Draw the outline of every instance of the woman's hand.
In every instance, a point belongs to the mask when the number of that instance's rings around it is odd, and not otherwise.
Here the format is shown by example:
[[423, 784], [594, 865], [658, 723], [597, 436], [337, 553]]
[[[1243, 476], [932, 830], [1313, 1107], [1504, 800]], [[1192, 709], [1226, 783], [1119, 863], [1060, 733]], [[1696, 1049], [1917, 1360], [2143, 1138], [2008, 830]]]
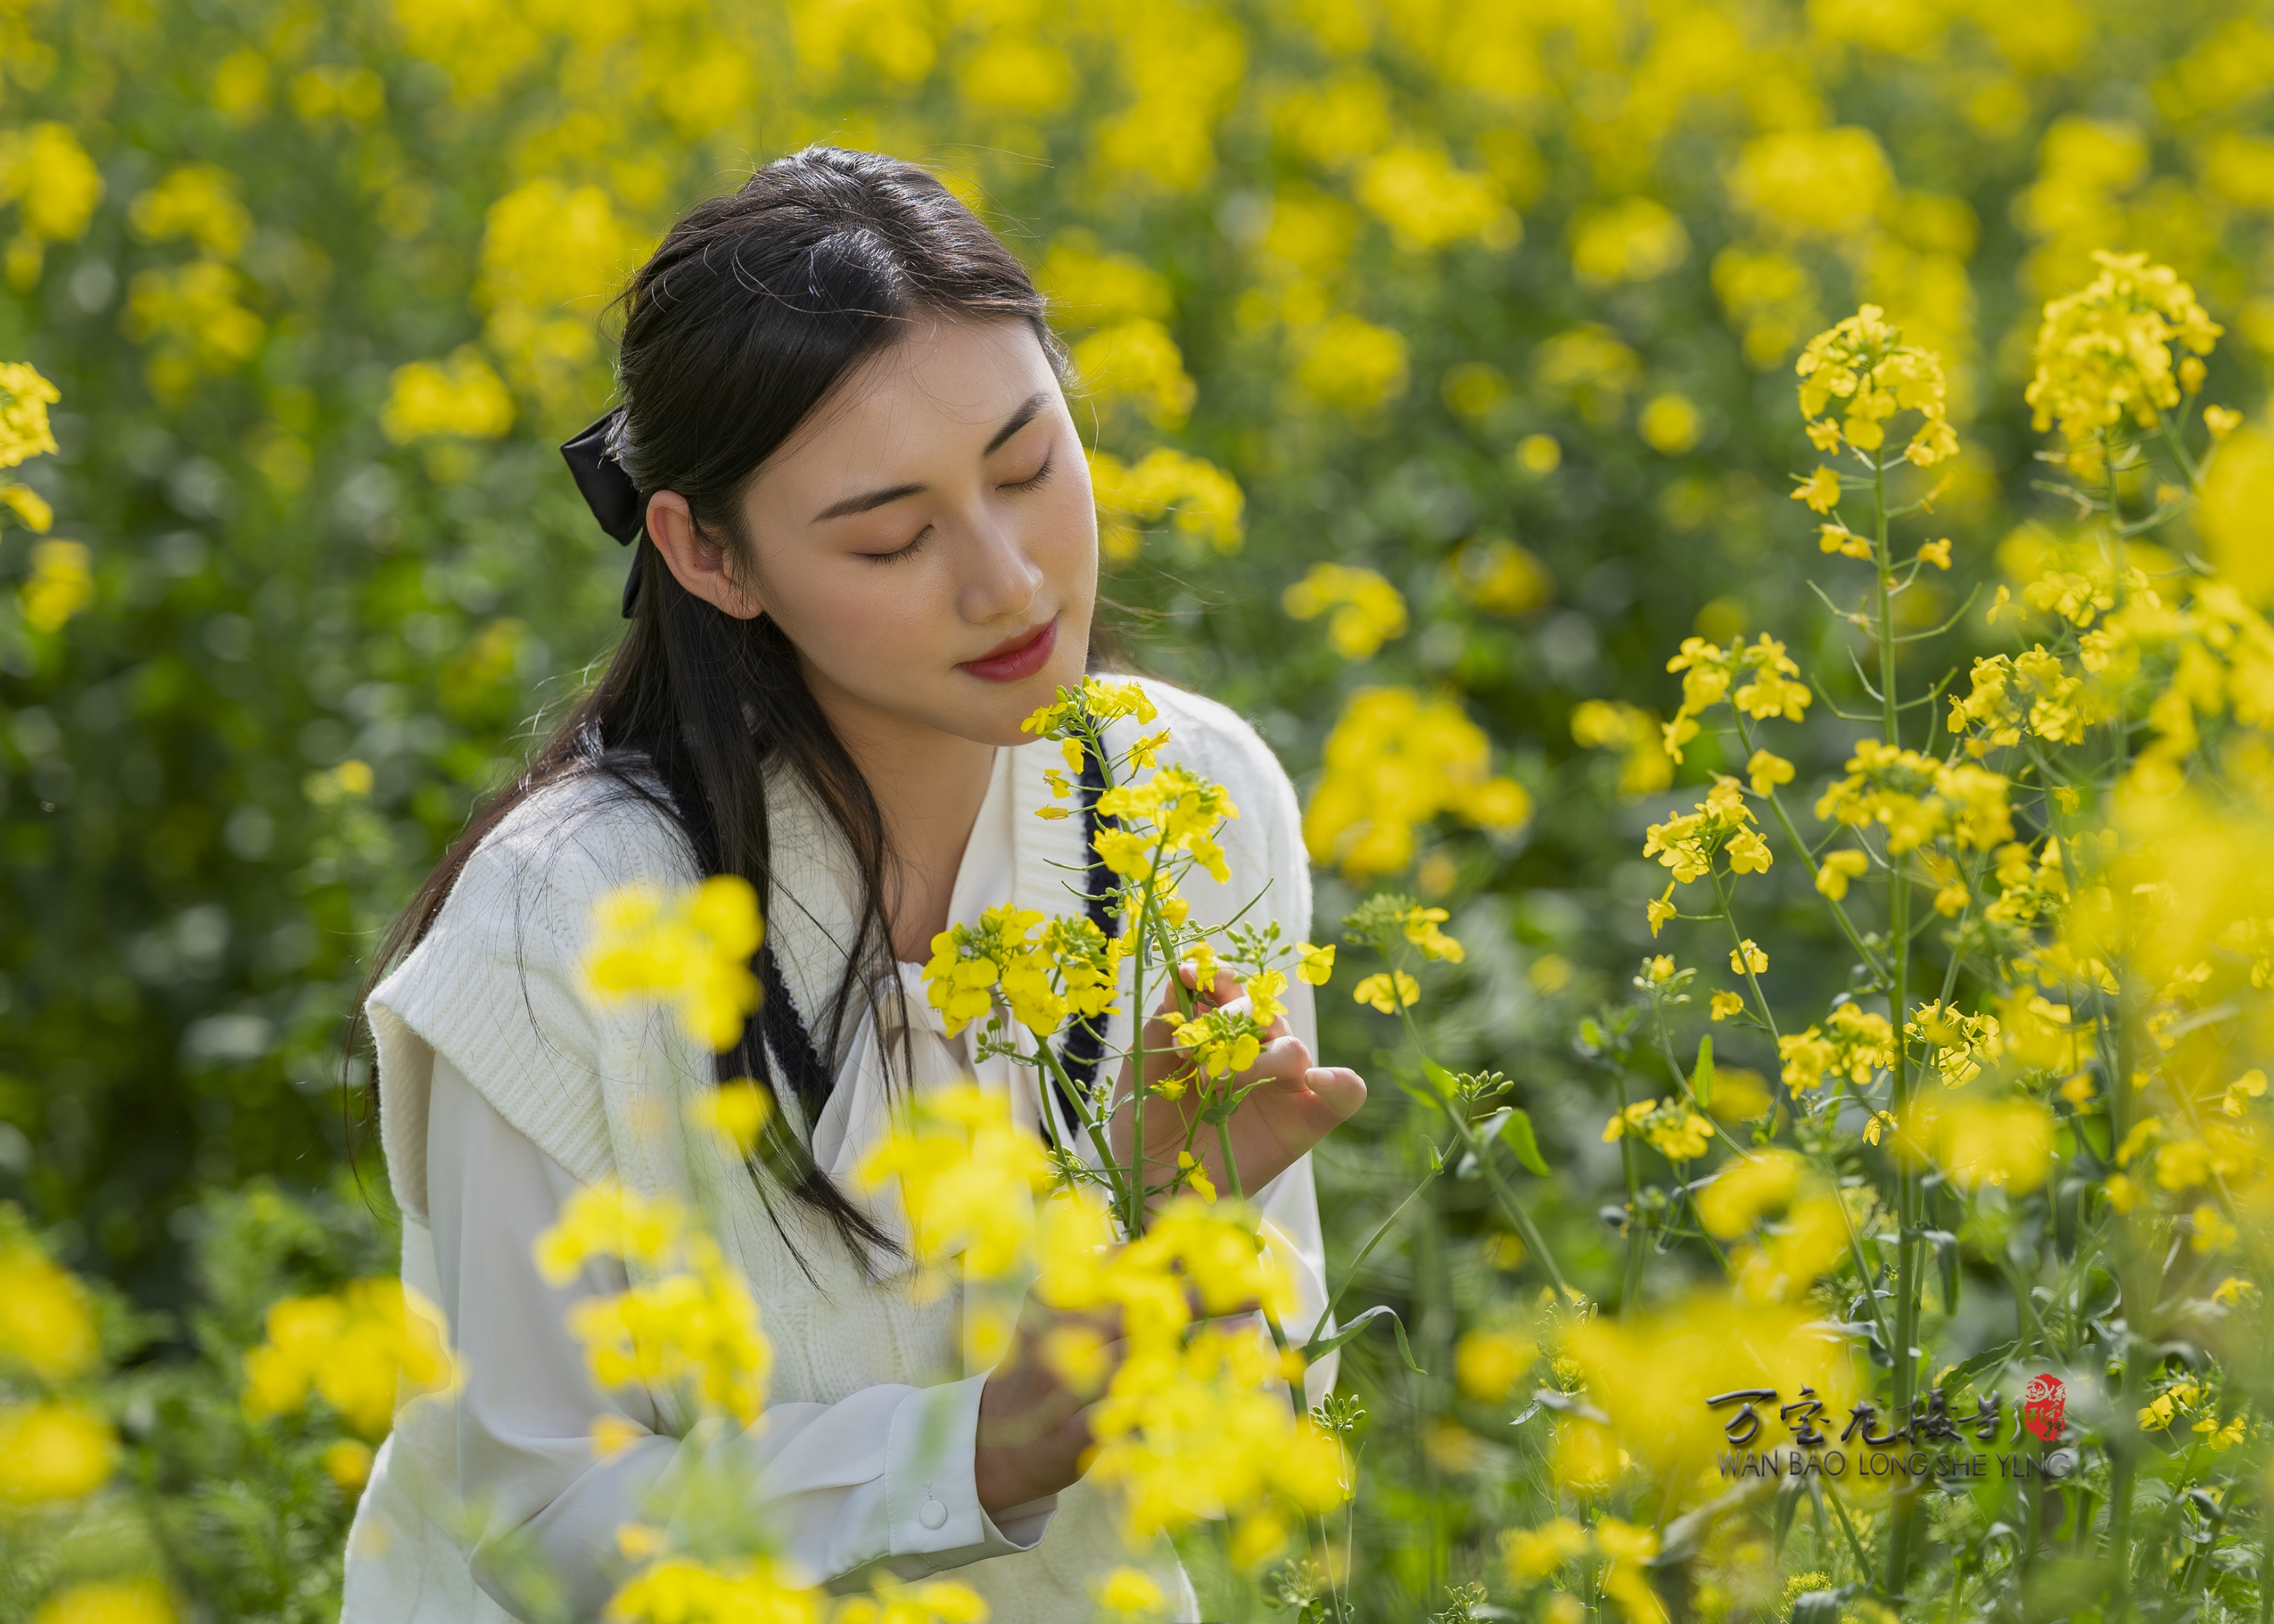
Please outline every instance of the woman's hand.
[[[1177, 1100], [1153, 1092], [1146, 1101], [1145, 1183], [1164, 1182], [1186, 1145], [1220, 1192], [1230, 1190], [1216, 1132], [1207, 1124], [1193, 1133], [1193, 1125], [1204, 1104], [1202, 1081], [1208, 1094], [1248, 1089], [1227, 1125], [1241, 1191], [1253, 1194], [1288, 1168], [1364, 1105], [1367, 1091], [1362, 1078], [1347, 1068], [1314, 1066], [1306, 1046], [1291, 1034], [1283, 1014], [1267, 1028], [1267, 1041], [1253, 1065], [1226, 1079], [1193, 1078]], [[1147, 1087], [1192, 1071], [1190, 1057], [1176, 1045], [1173, 996], [1166, 996], [1145, 1030]], [[1128, 1161], [1135, 1116], [1127, 1101], [1133, 1069], [1125, 1062], [1121, 1088], [1125, 1099], [1111, 1122], [1111, 1142], [1117, 1160]], [[1200, 1007], [1227, 1004], [1245, 996], [1236, 979], [1220, 973], [1213, 988], [1198, 1000]]]
[[1081, 1476], [1083, 1457], [1092, 1444], [1088, 1409], [1101, 1396], [1124, 1357], [1119, 1310], [1078, 1312], [1055, 1310], [1028, 1293], [1016, 1324], [1009, 1351], [985, 1380], [979, 1406], [974, 1474], [979, 1500], [990, 1516], [1060, 1492]]

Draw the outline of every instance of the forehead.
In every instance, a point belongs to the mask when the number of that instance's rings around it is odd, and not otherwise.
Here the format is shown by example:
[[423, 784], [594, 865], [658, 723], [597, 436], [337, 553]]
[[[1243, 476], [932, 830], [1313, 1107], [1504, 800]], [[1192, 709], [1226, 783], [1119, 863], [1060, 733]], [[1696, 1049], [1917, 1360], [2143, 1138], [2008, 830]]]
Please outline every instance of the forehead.
[[839, 478], [850, 466], [883, 475], [896, 460], [983, 447], [1005, 417], [1040, 388], [1056, 392], [1056, 374], [1038, 337], [1028, 322], [1015, 319], [983, 320], [926, 313], [911, 317], [902, 335], [855, 369], [783, 447], [766, 470], [787, 482]]

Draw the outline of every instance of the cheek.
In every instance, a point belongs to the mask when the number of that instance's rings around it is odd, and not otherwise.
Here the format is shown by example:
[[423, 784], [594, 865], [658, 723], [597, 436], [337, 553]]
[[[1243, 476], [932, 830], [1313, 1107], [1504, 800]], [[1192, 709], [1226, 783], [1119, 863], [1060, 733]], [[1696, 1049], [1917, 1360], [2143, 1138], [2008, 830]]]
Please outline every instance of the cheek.
[[796, 590], [779, 595], [778, 620], [783, 630], [810, 660], [833, 674], [848, 677], [921, 661], [945, 634], [940, 604], [947, 595], [938, 580], [922, 564], [894, 566], [858, 565], [818, 570]]
[[[1097, 571], [1096, 515], [1093, 493], [1088, 479], [1067, 481], [1037, 513], [1028, 538], [1028, 554], [1060, 590], [1079, 595], [1081, 611], [1087, 615]], [[1077, 605], [1071, 600], [1065, 606], [1071, 611]]]

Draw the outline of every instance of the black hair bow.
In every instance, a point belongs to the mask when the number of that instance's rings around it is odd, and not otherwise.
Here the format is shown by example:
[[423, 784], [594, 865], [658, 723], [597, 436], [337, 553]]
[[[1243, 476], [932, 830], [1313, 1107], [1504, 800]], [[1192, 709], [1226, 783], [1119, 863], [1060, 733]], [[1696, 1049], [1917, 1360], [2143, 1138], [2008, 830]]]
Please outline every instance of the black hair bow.
[[[621, 461], [617, 450], [625, 409], [619, 404], [563, 444], [561, 448], [579, 491], [602, 530], [621, 545], [631, 545], [643, 540], [644, 505], [638, 487]], [[622, 598], [622, 616], [629, 619], [635, 612], [642, 575], [643, 560], [636, 547]]]

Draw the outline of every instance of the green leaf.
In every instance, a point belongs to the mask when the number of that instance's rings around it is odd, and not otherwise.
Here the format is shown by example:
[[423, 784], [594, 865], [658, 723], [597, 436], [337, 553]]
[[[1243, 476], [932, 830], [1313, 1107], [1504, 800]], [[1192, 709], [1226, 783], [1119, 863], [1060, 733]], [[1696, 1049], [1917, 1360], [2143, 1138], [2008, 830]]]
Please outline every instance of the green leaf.
[[1459, 1089], [1455, 1075], [1435, 1062], [1424, 1059], [1425, 1075], [1442, 1097], [1449, 1100], [1454, 1097]]
[[1508, 1144], [1519, 1163], [1539, 1177], [1549, 1177], [1549, 1169], [1540, 1150], [1532, 1124], [1527, 1113], [1521, 1109], [1510, 1107], [1507, 1109], [1502, 1119], [1499, 1129], [1500, 1137]]
[[1710, 1109], [1714, 1079], [1712, 1039], [1709, 1034], [1701, 1036], [1696, 1064], [1690, 1080], [1690, 1090], [1697, 1103], [1701, 1109]]
[[1387, 1316], [1392, 1327], [1399, 1350], [1407, 1368], [1417, 1374], [1427, 1374], [1414, 1360], [1402, 1320], [1392, 1308], [1385, 1304], [1379, 1304], [1363, 1312], [1331, 1335], [1315, 1335], [1301, 1350], [1306, 1362], [1313, 1362], [1338, 1349], [1362, 1333], [1374, 1320]]

